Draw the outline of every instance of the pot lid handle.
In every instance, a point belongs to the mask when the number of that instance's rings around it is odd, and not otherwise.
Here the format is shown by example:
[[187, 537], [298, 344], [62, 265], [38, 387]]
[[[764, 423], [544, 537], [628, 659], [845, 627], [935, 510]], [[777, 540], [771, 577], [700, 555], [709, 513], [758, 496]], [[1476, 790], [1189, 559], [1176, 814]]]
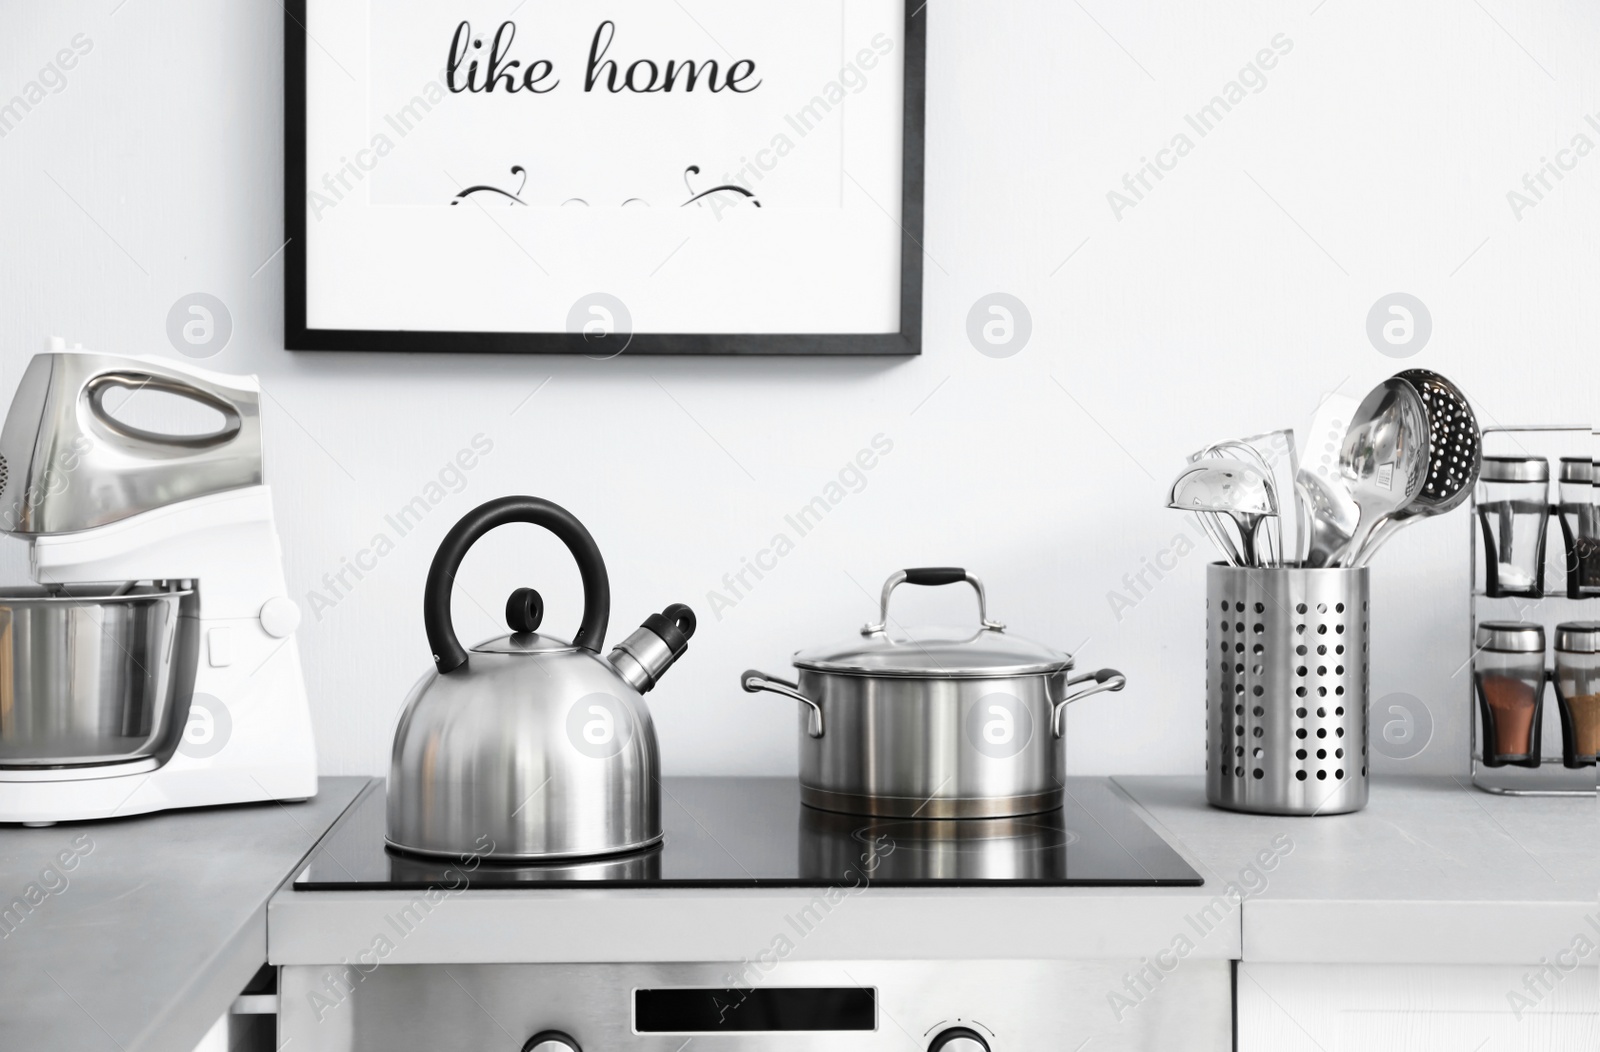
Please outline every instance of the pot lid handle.
[[1005, 627], [1003, 623], [987, 618], [985, 589], [980, 580], [963, 568], [951, 567], [921, 567], [897, 571], [888, 578], [883, 587], [880, 600], [880, 617], [876, 623], [864, 626], [861, 631], [863, 635], [872, 635], [884, 632], [887, 626], [890, 597], [894, 589], [902, 583], [923, 586], [935, 586], [965, 582], [970, 584], [976, 591], [979, 609], [979, 620], [984, 629], [995, 631], [1004, 631]]
[[578, 565], [584, 589], [584, 613], [573, 645], [595, 653], [600, 649], [608, 625], [610, 596], [607, 571], [597, 546], [586, 528], [569, 512], [554, 503], [532, 496], [509, 496], [487, 502], [467, 514], [446, 534], [429, 568], [424, 595], [424, 625], [438, 672], [445, 675], [465, 665], [468, 658], [456, 635], [451, 616], [451, 599], [456, 572], [468, 551], [484, 534], [499, 526], [519, 522], [541, 526], [555, 534], [566, 545]]

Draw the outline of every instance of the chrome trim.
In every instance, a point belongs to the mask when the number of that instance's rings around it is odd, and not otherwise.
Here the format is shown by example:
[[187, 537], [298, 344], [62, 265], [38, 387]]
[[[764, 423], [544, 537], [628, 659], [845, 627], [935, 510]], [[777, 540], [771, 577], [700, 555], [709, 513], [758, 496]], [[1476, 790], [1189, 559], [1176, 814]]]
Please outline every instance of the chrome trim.
[[0, 782], [52, 782], [81, 781], [123, 777], [147, 773], [158, 769], [164, 765], [164, 760], [153, 757], [121, 762], [52, 767], [30, 767], [0, 766]]

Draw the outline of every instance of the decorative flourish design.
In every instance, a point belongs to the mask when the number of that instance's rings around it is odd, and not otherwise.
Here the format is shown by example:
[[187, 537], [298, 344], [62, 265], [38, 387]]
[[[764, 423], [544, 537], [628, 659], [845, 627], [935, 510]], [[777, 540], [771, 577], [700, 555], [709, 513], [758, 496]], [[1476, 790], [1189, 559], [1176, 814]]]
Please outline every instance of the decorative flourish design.
[[[702, 173], [699, 165], [690, 165], [684, 170], [683, 177], [690, 196], [680, 207], [686, 207], [692, 204], [702, 207], [705, 200], [719, 194], [735, 194], [735, 200], [742, 198], [757, 208], [762, 207], [762, 203], [753, 192], [744, 187], [730, 183], [721, 184], [697, 192], [689, 177]], [[449, 203], [453, 206], [476, 194], [491, 194], [498, 195], [517, 205], [528, 205], [521, 195], [527, 184], [527, 171], [522, 165], [513, 165], [510, 169], [511, 174], [520, 176], [521, 180], [515, 193], [490, 184], [480, 184], [465, 188], [455, 195]], [[640, 197], [629, 197], [621, 202], [620, 208], [635, 205], [650, 206], [650, 201]], [[576, 205], [589, 208], [591, 202], [581, 197], [572, 197], [561, 202], [561, 206]]]
[[520, 196], [527, 183], [527, 171], [522, 165], [514, 165], [509, 169], [512, 175], [521, 175], [522, 179], [515, 194], [492, 185], [484, 184], [475, 185], [464, 189], [454, 196], [450, 202], [452, 206], [457, 205], [470, 196], [479, 193], [489, 193], [498, 194], [516, 204], [527, 205]]
[[701, 168], [697, 165], [691, 165], [684, 170], [684, 180], [691, 197], [683, 203], [683, 207], [700, 202], [704, 199], [718, 193], [727, 192], [740, 195], [750, 200], [754, 207], [761, 208], [761, 203], [754, 193], [743, 187], [733, 184], [722, 184], [697, 193], [688, 176], [700, 174]]

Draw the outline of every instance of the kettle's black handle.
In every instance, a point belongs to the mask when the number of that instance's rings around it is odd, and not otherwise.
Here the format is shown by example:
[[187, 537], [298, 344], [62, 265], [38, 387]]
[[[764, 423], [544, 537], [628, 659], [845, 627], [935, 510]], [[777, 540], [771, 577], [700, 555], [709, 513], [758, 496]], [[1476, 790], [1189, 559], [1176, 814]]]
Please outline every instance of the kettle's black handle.
[[467, 663], [467, 654], [457, 638], [451, 616], [451, 599], [456, 572], [468, 551], [487, 531], [511, 523], [527, 523], [543, 527], [557, 536], [571, 552], [579, 568], [584, 591], [584, 613], [573, 645], [595, 653], [600, 649], [608, 626], [610, 601], [608, 576], [600, 551], [586, 528], [569, 511], [549, 501], [531, 496], [509, 496], [487, 502], [468, 513], [445, 536], [429, 568], [424, 595], [424, 620], [426, 633], [438, 671], [445, 675]]

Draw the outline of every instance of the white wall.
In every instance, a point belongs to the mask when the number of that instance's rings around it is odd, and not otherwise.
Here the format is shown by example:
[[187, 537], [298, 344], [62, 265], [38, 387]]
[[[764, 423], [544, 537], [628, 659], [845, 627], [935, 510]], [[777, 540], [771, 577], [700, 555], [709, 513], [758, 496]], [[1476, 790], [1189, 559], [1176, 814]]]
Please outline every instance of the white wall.
[[[668, 773], [792, 771], [797, 714], [777, 698], [740, 693], [735, 677], [749, 665], [781, 672], [793, 648], [849, 634], [870, 615], [881, 578], [902, 565], [964, 563], [988, 581], [994, 613], [1020, 632], [1127, 671], [1130, 688], [1073, 709], [1071, 750], [1079, 772], [1196, 772], [1203, 762], [1203, 556], [1192, 556], [1118, 622], [1107, 595], [1181, 529], [1164, 492], [1184, 453], [1208, 440], [1304, 423], [1323, 390], [1359, 393], [1398, 366], [1367, 343], [1364, 318], [1379, 295], [1408, 290], [1432, 309], [1433, 339], [1410, 363], [1438, 369], [1463, 383], [1486, 421], [1594, 420], [1599, 158], [1585, 159], [1545, 200], [1516, 218], [1505, 194], [1577, 133], [1600, 107], [1600, 14], [1591, 5], [1543, 0], [1222, 4], [1021, 0], [929, 4], [925, 353], [915, 361], [740, 361], [287, 354], [282, 343], [282, 197], [281, 8], [266, 1], [0, 3], [0, 100], [8, 98], [78, 32], [94, 43], [66, 83], [0, 140], [0, 398], [8, 399], [25, 362], [55, 332], [105, 351], [170, 355], [165, 316], [179, 295], [202, 290], [223, 298], [236, 325], [230, 346], [206, 365], [262, 377], [270, 461], [294, 595], [302, 601], [480, 431], [495, 450], [351, 595], [303, 629], [302, 645], [326, 773], [382, 772], [397, 706], [429, 661], [419, 613], [422, 578], [438, 537], [470, 506], [506, 492], [533, 492], [570, 507], [598, 537], [614, 580], [613, 639], [668, 602], [689, 601], [704, 618], [689, 655], [652, 697]], [[1404, 691], [1424, 700], [1438, 724], [1434, 741], [1406, 770], [1463, 770], [1466, 522], [1459, 516], [1402, 534], [1381, 558], [1375, 583], [1373, 697]], [[529, 583], [547, 594], [552, 631], [576, 625], [578, 576], [549, 540], [507, 529], [469, 559], [456, 605], [463, 638], [490, 635], [508, 590]], [[895, 444], [867, 482], [719, 621], [706, 597], [878, 433]], [[1106, 195], [1280, 32], [1293, 51], [1144, 201], [1115, 219]], [[977, 354], [964, 332], [973, 301], [998, 289], [1032, 309], [1032, 342], [1007, 360]], [[967, 618], [967, 596], [917, 589], [902, 617]], [[5, 543], [4, 580], [25, 577], [22, 545]]]

